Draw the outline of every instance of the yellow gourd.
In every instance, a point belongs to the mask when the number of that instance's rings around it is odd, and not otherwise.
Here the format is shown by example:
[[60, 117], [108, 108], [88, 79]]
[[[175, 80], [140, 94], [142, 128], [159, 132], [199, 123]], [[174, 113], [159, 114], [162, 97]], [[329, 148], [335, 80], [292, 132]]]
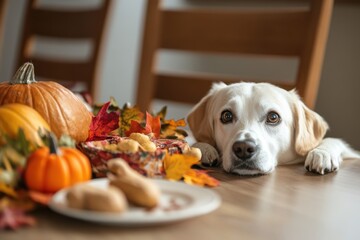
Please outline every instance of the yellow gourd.
[[37, 111], [32, 108], [25, 105], [16, 103], [6, 104], [0, 107], [0, 145], [2, 140], [4, 142], [4, 134], [11, 138], [15, 138], [19, 132], [19, 128], [22, 128], [28, 141], [34, 146], [42, 146], [43, 143], [38, 133], [39, 130], [45, 130], [50, 131], [50, 128], [48, 124]]

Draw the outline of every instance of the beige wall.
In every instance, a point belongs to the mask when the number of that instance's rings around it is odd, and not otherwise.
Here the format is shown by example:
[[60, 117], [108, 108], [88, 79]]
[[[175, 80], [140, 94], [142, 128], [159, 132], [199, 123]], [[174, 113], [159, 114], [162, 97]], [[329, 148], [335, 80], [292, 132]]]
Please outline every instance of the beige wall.
[[316, 109], [329, 122], [331, 130], [328, 135], [344, 138], [352, 145], [360, 150], [360, 56], [360, 4], [354, 5], [344, 5], [340, 4], [335, 6], [327, 48]]
[[[360, 150], [360, 111], [360, 93], [360, 4], [339, 4], [335, 6], [326, 53], [322, 77], [316, 109], [329, 123], [331, 128], [329, 135], [344, 138], [352, 145]], [[134, 101], [134, 95], [139, 57], [139, 49], [141, 37], [143, 14], [145, 4], [144, 0], [116, 0], [113, 6], [113, 14], [110, 20], [109, 31], [105, 41], [104, 56], [101, 68], [101, 75], [102, 82], [97, 100], [102, 102], [108, 100], [110, 96], [114, 96], [120, 104]], [[241, 59], [233, 59], [227, 56], [217, 59], [210, 56], [205, 57], [197, 56], [174, 56], [170, 53], [162, 53], [160, 60], [160, 69], [173, 69], [186, 68], [190, 70], [229, 71], [234, 73], [247, 71], [250, 75], [257, 71], [250, 66], [242, 64]], [[25, 0], [10, 0], [8, 4], [8, 10], [5, 17], [5, 23], [0, 56], [0, 81], [8, 80], [14, 72], [14, 64], [18, 38], [21, 28], [21, 19]], [[267, 75], [285, 77], [293, 75], [292, 69], [295, 62], [291, 60], [285, 62], [271, 61], [271, 63], [263, 62], [263, 66], [269, 66], [265, 73]], [[168, 104], [168, 117], [180, 118], [184, 117], [191, 106], [170, 105], [167, 103], [160, 102], [155, 106], [159, 109], [162, 104]], [[168, 6], [193, 4], [191, 0], [173, 0], [167, 2]], [[273, 71], [277, 66], [279, 71]], [[218, 3], [221, 1], [212, 1]]]

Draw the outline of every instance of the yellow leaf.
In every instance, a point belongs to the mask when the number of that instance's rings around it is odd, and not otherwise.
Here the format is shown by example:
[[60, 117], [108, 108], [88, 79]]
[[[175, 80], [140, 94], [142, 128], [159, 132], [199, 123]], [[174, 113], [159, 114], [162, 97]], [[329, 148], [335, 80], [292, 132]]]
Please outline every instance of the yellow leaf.
[[17, 195], [16, 191], [12, 188], [3, 183], [0, 183], [0, 192], [1, 192], [9, 196], [14, 197], [15, 197], [16, 199]]
[[168, 120], [164, 120], [164, 123], [167, 124], [172, 127], [176, 127], [175, 128], [180, 126], [182, 127], [186, 126], [186, 123], [184, 119], [181, 119], [176, 121], [172, 119]]
[[131, 121], [135, 121], [140, 123], [144, 120], [143, 119], [144, 114], [136, 107], [132, 107], [125, 105], [124, 106], [121, 110], [119, 121], [120, 131], [120, 136], [125, 136], [125, 132], [129, 130], [131, 126]]
[[201, 186], [207, 186], [214, 187], [219, 185], [219, 181], [212, 177], [207, 174], [206, 171], [200, 170], [190, 169], [183, 175], [185, 183]]
[[168, 120], [163, 120], [161, 128], [162, 129], [160, 138], [165, 138], [174, 137], [180, 139], [184, 139], [187, 135], [187, 134], [184, 130], [177, 128], [180, 127], [185, 127], [186, 125], [186, 123], [184, 119], [181, 119], [176, 121], [172, 119]]
[[184, 173], [191, 169], [191, 166], [195, 164], [199, 163], [199, 159], [193, 156], [179, 154], [175, 154], [169, 155], [171, 154], [166, 154], [164, 161], [164, 165], [166, 176], [167, 179], [178, 180], [179, 180], [183, 177]]

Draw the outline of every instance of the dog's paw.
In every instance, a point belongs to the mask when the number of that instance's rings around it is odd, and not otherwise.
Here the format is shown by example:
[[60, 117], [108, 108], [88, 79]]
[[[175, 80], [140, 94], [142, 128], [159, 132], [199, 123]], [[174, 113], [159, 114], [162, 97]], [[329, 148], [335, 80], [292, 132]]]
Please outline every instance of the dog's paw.
[[191, 146], [194, 147], [195, 147], [200, 149], [202, 154], [201, 161], [201, 163], [207, 166], [216, 166], [220, 164], [220, 157], [218, 152], [214, 147], [207, 143], [199, 142], [196, 143]]
[[306, 158], [305, 163], [305, 168], [309, 171], [318, 173], [323, 175], [323, 174], [331, 172], [336, 171], [339, 169], [340, 164], [342, 160], [340, 154], [335, 154], [323, 149], [318, 149], [318, 148], [309, 152]]

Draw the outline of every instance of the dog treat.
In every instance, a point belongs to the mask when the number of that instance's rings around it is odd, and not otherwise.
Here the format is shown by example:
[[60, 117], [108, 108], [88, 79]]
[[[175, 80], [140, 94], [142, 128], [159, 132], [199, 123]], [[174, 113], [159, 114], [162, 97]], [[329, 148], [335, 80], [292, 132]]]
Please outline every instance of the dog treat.
[[138, 142], [139, 143], [141, 148], [145, 151], [151, 152], [155, 152], [156, 150], [156, 144], [152, 142], [148, 136], [144, 134], [138, 133], [131, 133], [130, 138]]
[[201, 162], [206, 165], [214, 166], [215, 165], [219, 162], [220, 158], [220, 157], [217, 150], [212, 146], [210, 144], [201, 142], [198, 142], [194, 144], [193, 143], [192, 148], [195, 148], [200, 149], [201, 155]]
[[118, 143], [118, 150], [119, 150], [126, 153], [134, 153], [138, 151], [140, 146], [140, 145], [136, 140], [130, 139], [124, 139]]
[[119, 158], [115, 158], [108, 161], [107, 165], [111, 173], [109, 176], [111, 186], [115, 186], [123, 191], [128, 201], [138, 206], [150, 208], [155, 207], [158, 203], [160, 199], [160, 190], [157, 185], [152, 182], [148, 179], [136, 171], [131, 168], [123, 159]]
[[149, 152], [155, 152], [156, 150], [156, 144], [150, 141], [150, 142], [145, 143], [141, 144], [140, 143], [140, 147], [142, 148], [142, 150]]
[[202, 153], [200, 149], [195, 147], [191, 147], [187, 149], [184, 153], [186, 155], [194, 156], [195, 157], [199, 159], [199, 161], [202, 157]]
[[110, 212], [122, 212], [126, 210], [128, 205], [126, 199], [124, 195], [120, 190], [115, 187], [110, 186], [110, 187], [105, 189], [99, 188], [89, 185], [82, 184], [78, 184], [70, 188], [66, 196], [69, 207], [73, 208], [91, 210], [95, 211]]

